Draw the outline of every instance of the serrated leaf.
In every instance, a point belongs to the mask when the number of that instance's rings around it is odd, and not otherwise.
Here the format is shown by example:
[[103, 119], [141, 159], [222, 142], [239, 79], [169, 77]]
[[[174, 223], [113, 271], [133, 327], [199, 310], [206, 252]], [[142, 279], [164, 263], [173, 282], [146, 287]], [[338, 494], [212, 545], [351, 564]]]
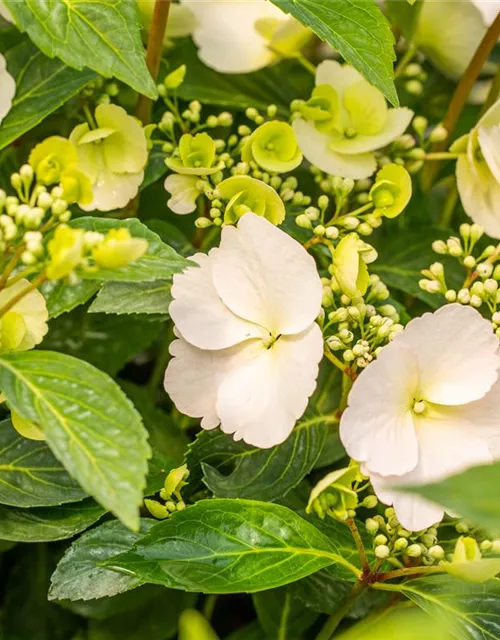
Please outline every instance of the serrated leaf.
[[387, 589], [404, 595], [433, 617], [444, 623], [457, 640], [496, 640], [500, 635], [500, 580], [493, 579], [481, 584], [475, 584], [443, 575], [419, 578], [398, 584], [387, 584], [383, 586]]
[[150, 230], [143, 224], [135, 219], [117, 220], [93, 217], [81, 217], [70, 222], [70, 226], [88, 231], [95, 231], [105, 233], [114, 228], [127, 228], [134, 237], [147, 239], [149, 246], [146, 254], [129, 265], [118, 269], [108, 269], [100, 268], [94, 272], [90, 271], [84, 273], [80, 276], [85, 280], [123, 282], [139, 282], [169, 279], [172, 275], [181, 271], [188, 266], [193, 264], [181, 256], [172, 248], [162, 242], [158, 235]]
[[159, 314], [168, 315], [169, 306], [171, 301], [171, 282], [160, 280], [153, 282], [106, 282], [89, 308], [89, 313], [128, 314]]
[[88, 496], [68, 474], [64, 468], [54, 456], [46, 443], [29, 440], [20, 436], [13, 427], [10, 419], [0, 422], [0, 504], [26, 508], [30, 507], [53, 506], [78, 501]]
[[137, 543], [132, 551], [103, 564], [135, 576], [143, 581], [193, 591], [218, 593], [254, 592], [269, 589], [293, 582], [328, 565], [334, 565], [340, 577], [352, 578], [355, 570], [339, 552], [335, 541], [329, 539], [310, 523], [285, 507], [275, 504], [246, 500], [213, 499], [200, 501], [184, 510], [173, 514], [170, 518], [157, 524]]
[[25, 543], [46, 542], [67, 539], [83, 531], [96, 522], [103, 516], [106, 511], [91, 498], [81, 502], [52, 507], [38, 507], [27, 509], [0, 505], [0, 539]]
[[56, 351], [76, 357], [86, 361], [112, 376], [116, 375], [123, 366], [134, 357], [147, 349], [154, 342], [162, 328], [161, 322], [142, 316], [122, 317], [99, 314], [89, 315], [83, 307], [51, 321], [49, 325], [49, 332], [43, 342], [44, 349]]
[[71, 311], [78, 306], [86, 303], [101, 287], [101, 283], [89, 280], [81, 280], [76, 284], [70, 285], [62, 281], [46, 281], [41, 285], [40, 289], [46, 300], [47, 308], [50, 318], [55, 318], [64, 313]]
[[204, 484], [219, 498], [246, 498], [272, 501], [281, 498], [310, 472], [321, 453], [329, 429], [334, 416], [306, 416], [298, 422], [288, 439], [282, 444], [269, 449], [259, 449], [238, 441], [218, 430], [201, 432], [194, 443], [190, 446], [186, 461], [190, 470], [194, 470], [201, 464]]
[[394, 47], [395, 41], [389, 24], [375, 0], [270, 0], [285, 12], [290, 14], [333, 47], [372, 84], [379, 89], [394, 106], [398, 106], [399, 101], [394, 82], [393, 63], [395, 59]]
[[115, 382], [104, 373], [87, 363], [70, 356], [48, 351], [27, 351], [0, 356], [0, 386], [10, 407], [23, 417], [39, 423], [44, 430], [48, 444], [55, 455], [84, 489], [132, 529], [137, 529], [139, 522], [138, 507], [141, 503], [150, 450], [140, 416]]
[[266, 634], [266, 638], [299, 638], [314, 622], [319, 614], [301, 606], [301, 602], [294, 598], [288, 586], [256, 593], [251, 597], [261, 626]]
[[140, 533], [135, 533], [131, 531], [118, 521], [106, 522], [79, 537], [68, 549], [58, 564], [51, 578], [51, 585], [48, 596], [50, 600], [90, 600], [113, 596], [135, 588], [141, 583], [137, 578], [121, 574], [99, 566], [99, 563], [125, 552], [131, 549], [136, 541], [149, 530], [155, 521], [151, 519], [142, 519], [140, 525]]
[[451, 512], [457, 513], [466, 518], [492, 532], [500, 532], [500, 510], [498, 500], [498, 487], [500, 483], [500, 462], [495, 464], [475, 467], [457, 475], [447, 478], [435, 483], [417, 487], [410, 490], [446, 508]]
[[127, 84], [137, 91], [153, 99], [158, 96], [156, 87], [146, 65], [143, 45], [140, 34], [140, 23], [136, 3], [129, 0], [55, 0], [6, 0], [7, 5], [20, 29], [26, 32], [39, 49], [51, 58], [58, 57], [68, 65], [77, 69], [90, 68], [107, 78], [115, 77]]
[[12, 48], [5, 54], [8, 72], [16, 79], [16, 92], [10, 112], [2, 122], [0, 129], [0, 149], [2, 149], [38, 124], [46, 117], [56, 110], [84, 87], [88, 83], [96, 78], [96, 74], [91, 70], [77, 71], [67, 66], [59, 60], [48, 58], [27, 40]]

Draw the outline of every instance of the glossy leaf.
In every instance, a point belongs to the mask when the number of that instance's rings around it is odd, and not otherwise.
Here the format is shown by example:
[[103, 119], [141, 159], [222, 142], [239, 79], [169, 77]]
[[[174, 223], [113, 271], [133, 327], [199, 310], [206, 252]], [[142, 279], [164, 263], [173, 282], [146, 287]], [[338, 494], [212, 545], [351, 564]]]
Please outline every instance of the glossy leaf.
[[30, 507], [51, 506], [78, 501], [88, 496], [69, 475], [44, 442], [29, 440], [20, 436], [13, 427], [10, 420], [5, 420], [0, 423], [0, 504], [21, 507]]
[[[77, 71], [67, 66], [59, 60], [46, 57], [29, 41], [25, 40], [9, 50], [5, 55], [8, 71], [16, 79], [16, 93], [11, 110], [3, 121], [0, 130], [0, 149], [5, 147], [38, 124], [46, 117], [56, 110], [84, 87], [88, 83], [96, 78], [96, 74], [91, 70]], [[25, 4], [16, 2], [16, 5]]]
[[500, 483], [500, 463], [472, 468], [460, 474], [450, 477], [433, 484], [413, 488], [412, 490], [426, 498], [443, 506], [452, 512], [457, 513], [492, 532], [500, 532], [500, 512], [498, 500], [498, 487]]
[[129, 265], [118, 269], [107, 269], [101, 268], [94, 272], [87, 272], [81, 278], [88, 280], [130, 282], [139, 282], [168, 279], [175, 273], [179, 272], [191, 264], [191, 263], [181, 256], [173, 249], [161, 241], [158, 235], [151, 231], [136, 219], [116, 220], [103, 218], [89, 217], [82, 217], [70, 222], [71, 226], [77, 228], [105, 233], [111, 229], [126, 227], [134, 237], [147, 239], [149, 246], [145, 255]]
[[101, 283], [89, 280], [81, 280], [77, 283], [70, 286], [65, 282], [61, 281], [47, 281], [42, 284], [40, 289], [46, 299], [47, 308], [50, 318], [55, 318], [64, 313], [68, 312], [81, 305], [86, 303], [101, 288]]
[[7, 5], [21, 30], [26, 31], [38, 48], [51, 58], [58, 57], [68, 65], [77, 69], [87, 66], [107, 78], [115, 77], [139, 92], [151, 98], [157, 98], [157, 90], [145, 64], [144, 50], [140, 35], [140, 21], [135, 3], [128, 0], [116, 0], [112, 2], [105, 0], [27, 0], [6, 0]]
[[171, 299], [171, 282], [159, 280], [154, 282], [106, 282], [89, 309], [89, 313], [128, 314], [160, 314], [167, 315]]
[[274, 504], [244, 500], [214, 499], [203, 500], [157, 524], [137, 543], [132, 551], [105, 563], [116, 570], [121, 570], [144, 581], [187, 590], [215, 593], [253, 592], [273, 588], [295, 581], [328, 565], [335, 565], [339, 576], [353, 579], [353, 568], [340, 553], [335, 540], [329, 539], [311, 524], [287, 508]]
[[375, 0], [270, 0], [279, 8], [295, 17], [298, 21], [312, 29], [314, 33], [333, 47], [372, 84], [378, 88], [395, 107], [399, 102], [394, 83], [393, 63], [395, 59], [394, 46], [394, 38], [388, 22]]
[[125, 552], [131, 549], [136, 541], [151, 528], [155, 521], [148, 519], [142, 519], [140, 533], [133, 533], [117, 520], [104, 523], [79, 537], [68, 549], [58, 564], [51, 578], [51, 585], [49, 593], [49, 600], [90, 600], [113, 596], [135, 588], [142, 583], [137, 578], [117, 573], [99, 566], [101, 562]]
[[105, 374], [87, 363], [70, 356], [48, 351], [27, 351], [0, 356], [0, 385], [10, 407], [22, 416], [39, 423], [44, 430], [48, 444], [56, 456], [84, 489], [131, 528], [136, 529], [139, 523], [138, 506], [141, 502], [150, 451], [140, 416], [115, 382]]
[[55, 541], [69, 538], [83, 531], [100, 519], [106, 511], [92, 499], [81, 502], [53, 507], [39, 507], [28, 509], [0, 505], [0, 540], [6, 540], [27, 543]]
[[253, 602], [261, 626], [266, 634], [266, 638], [299, 638], [314, 622], [319, 615], [309, 609], [305, 609], [298, 600], [293, 597], [288, 587], [275, 589], [261, 592], [253, 595]]
[[289, 437], [283, 444], [269, 449], [259, 449], [245, 444], [218, 430], [201, 432], [189, 450], [186, 461], [191, 471], [199, 465], [202, 467], [203, 481], [216, 497], [225, 498], [247, 498], [271, 501], [282, 497], [308, 474], [316, 462], [321, 452], [333, 418], [329, 416], [308, 416], [299, 421]]

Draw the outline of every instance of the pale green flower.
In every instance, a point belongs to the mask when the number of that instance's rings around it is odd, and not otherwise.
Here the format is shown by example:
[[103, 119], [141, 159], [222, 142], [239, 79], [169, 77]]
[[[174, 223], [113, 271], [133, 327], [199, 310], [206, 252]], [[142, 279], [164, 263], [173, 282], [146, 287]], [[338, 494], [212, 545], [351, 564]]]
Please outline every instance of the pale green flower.
[[366, 260], [367, 252], [361, 251], [363, 243], [355, 233], [350, 233], [342, 239], [334, 250], [332, 267], [334, 276], [343, 292], [351, 298], [360, 297], [365, 294], [369, 284], [369, 275]]
[[306, 509], [306, 513], [316, 512], [319, 517], [324, 518], [326, 514], [344, 521], [347, 518], [349, 510], [354, 510], [358, 504], [358, 494], [352, 487], [353, 483], [357, 480], [361, 479], [359, 465], [353, 464], [350, 466], [332, 471], [316, 484], [311, 492]]
[[53, 238], [48, 243], [47, 247], [50, 261], [45, 271], [46, 275], [49, 280], [58, 280], [64, 278], [69, 275], [82, 263], [84, 254], [85, 244], [85, 232], [81, 229], [74, 229], [65, 225], [61, 225], [56, 228]]
[[123, 267], [142, 257], [148, 248], [148, 242], [142, 238], [135, 238], [131, 236], [130, 231], [126, 228], [118, 228], [109, 230], [104, 239], [95, 246], [92, 252], [92, 256], [96, 264], [101, 267], [111, 269], [115, 269]]
[[285, 173], [294, 170], [302, 161], [303, 157], [298, 145], [293, 129], [288, 123], [277, 121], [271, 121], [263, 124], [254, 131], [246, 143], [242, 151], [242, 160], [246, 162], [255, 161], [261, 168], [271, 172]]
[[457, 541], [451, 563], [445, 563], [444, 568], [448, 573], [464, 580], [477, 583], [484, 582], [492, 578], [500, 572], [500, 558], [483, 558], [478, 545], [475, 539], [470, 537], [460, 537]]
[[252, 212], [259, 216], [263, 216], [275, 225], [279, 225], [284, 220], [286, 212], [283, 202], [276, 191], [272, 187], [261, 181], [247, 176], [235, 176], [222, 181], [217, 187], [223, 199], [228, 201], [225, 211], [224, 219], [225, 223], [233, 224], [247, 212]]
[[167, 202], [168, 207], [175, 213], [180, 215], [192, 213], [196, 210], [196, 202], [202, 190], [198, 189], [199, 177], [190, 175], [171, 174], [166, 179], [164, 183], [165, 190], [171, 194], [171, 198]]
[[178, 152], [179, 156], [173, 156], [165, 160], [168, 167], [173, 171], [179, 174], [201, 176], [211, 175], [221, 170], [225, 166], [220, 162], [216, 162], [216, 150], [215, 141], [206, 133], [199, 133], [195, 135], [184, 134], [179, 141]]
[[374, 213], [388, 218], [393, 218], [399, 215], [406, 207], [412, 195], [412, 183], [410, 175], [404, 167], [394, 164], [388, 164], [381, 169], [377, 174], [375, 182], [370, 191], [370, 198], [373, 202], [374, 206]]

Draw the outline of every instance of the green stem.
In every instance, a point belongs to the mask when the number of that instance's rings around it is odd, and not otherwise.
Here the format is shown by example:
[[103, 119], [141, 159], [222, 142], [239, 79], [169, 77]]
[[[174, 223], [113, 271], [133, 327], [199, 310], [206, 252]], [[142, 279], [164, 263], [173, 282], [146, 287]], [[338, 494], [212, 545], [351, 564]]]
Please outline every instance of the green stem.
[[350, 530], [356, 545], [359, 554], [362, 567], [364, 574], [369, 574], [370, 568], [363, 541], [362, 539], [355, 521], [350, 517], [346, 522], [346, 523]]
[[424, 161], [434, 161], [449, 160], [456, 159], [460, 156], [458, 154], [447, 152], [432, 152], [425, 155]]
[[295, 59], [307, 70], [313, 75], [317, 74], [316, 73], [316, 67], [306, 58], [302, 55], [298, 54], [300, 55], [295, 56]]
[[412, 44], [410, 44], [407, 50], [401, 58], [398, 63], [395, 69], [395, 73], [394, 74], [395, 78], [399, 78], [403, 73], [407, 66], [411, 61], [417, 52], [417, 48]]
[[499, 66], [495, 76], [492, 83], [491, 87], [485, 102], [482, 107], [479, 117], [480, 119], [484, 114], [497, 100], [500, 93], [500, 66]]
[[358, 580], [353, 586], [350, 593], [346, 597], [338, 609], [330, 616], [315, 640], [330, 640], [338, 626], [343, 619], [351, 610], [359, 598], [368, 587], [367, 583]]
[[439, 566], [424, 567], [420, 566], [421, 567], [409, 567], [379, 574], [377, 577], [377, 582], [373, 584], [373, 588], [383, 589], [384, 585], [378, 584], [388, 580], [404, 577], [419, 575], [428, 575], [441, 573], [445, 572], [444, 568]]
[[374, 202], [370, 202], [342, 216], [334, 216], [325, 226], [327, 227], [336, 224], [340, 221], [345, 219], [349, 217], [358, 216], [363, 213], [374, 207]]
[[93, 115], [90, 110], [88, 104], [84, 103], [82, 108], [86, 119], [91, 129], [97, 129], [98, 127]]
[[157, 358], [154, 368], [147, 385], [150, 396], [154, 399], [155, 394], [163, 376], [170, 357], [169, 350], [170, 344], [174, 337], [173, 331], [173, 327], [169, 322], [165, 331], [163, 343]]
[[345, 373], [346, 365], [339, 359], [327, 348], [325, 348], [324, 353], [328, 360], [344, 373]]
[[347, 406], [349, 393], [351, 389], [353, 384], [353, 380], [351, 376], [347, 374], [344, 366], [344, 370], [342, 379], [341, 396], [340, 403], [338, 411], [344, 411]]
[[207, 595], [203, 604], [202, 612], [205, 618], [210, 622], [211, 620], [218, 596], [216, 593]]

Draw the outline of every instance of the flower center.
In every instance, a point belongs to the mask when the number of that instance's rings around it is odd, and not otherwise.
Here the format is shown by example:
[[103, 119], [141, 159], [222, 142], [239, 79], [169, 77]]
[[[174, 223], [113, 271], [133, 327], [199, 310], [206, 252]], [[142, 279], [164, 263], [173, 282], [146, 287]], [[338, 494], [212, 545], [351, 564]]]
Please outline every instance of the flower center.
[[414, 400], [414, 403], [412, 408], [414, 413], [418, 414], [416, 415], [420, 415], [422, 414], [426, 411], [427, 407], [426, 402], [422, 400]]
[[281, 336], [281, 333], [277, 336], [271, 335], [273, 334], [269, 333], [269, 336], [263, 340], [264, 345], [268, 351], [277, 341], [278, 341]]

